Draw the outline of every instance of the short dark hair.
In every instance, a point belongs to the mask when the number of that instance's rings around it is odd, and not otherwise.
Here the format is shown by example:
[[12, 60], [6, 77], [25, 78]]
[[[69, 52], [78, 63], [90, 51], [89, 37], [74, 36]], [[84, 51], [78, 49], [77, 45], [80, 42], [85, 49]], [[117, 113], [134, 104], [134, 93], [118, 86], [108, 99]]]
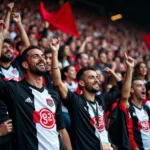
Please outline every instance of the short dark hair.
[[51, 53], [52, 53], [52, 50], [49, 48], [45, 50], [44, 55]]
[[21, 58], [22, 62], [27, 60], [28, 56], [28, 53], [27, 55], [28, 51], [29, 51], [33, 49], [37, 49], [41, 50], [39, 46], [32, 46], [34, 45], [30, 46], [24, 50], [21, 56]]
[[4, 42], [2, 43], [7, 43], [11, 45], [13, 48], [13, 42], [9, 39], [4, 39]]
[[82, 53], [78, 53], [76, 56], [76, 61], [79, 59], [81, 59], [83, 54], [89, 55], [87, 53], [83, 52]]
[[148, 92], [150, 89], [150, 82], [148, 82], [145, 84], [146, 90], [146, 96], [148, 96]]
[[76, 79], [77, 79], [77, 81], [81, 80], [82, 78], [83, 80], [84, 72], [90, 70], [97, 71], [92, 67], [84, 67], [78, 71]]
[[133, 85], [134, 81], [139, 80], [143, 80], [141, 78], [137, 77], [133, 77], [132, 80], [131, 87], [133, 87]]

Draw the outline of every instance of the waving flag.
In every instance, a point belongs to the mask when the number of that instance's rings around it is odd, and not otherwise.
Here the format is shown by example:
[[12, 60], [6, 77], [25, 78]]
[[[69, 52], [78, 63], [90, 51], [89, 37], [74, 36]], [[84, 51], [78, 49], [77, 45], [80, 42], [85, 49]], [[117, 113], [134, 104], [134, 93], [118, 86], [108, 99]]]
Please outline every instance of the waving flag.
[[144, 34], [142, 37], [147, 45], [150, 50], [150, 34]]
[[57, 29], [61, 30], [61, 31], [71, 35], [74, 36], [78, 37], [78, 32], [74, 19], [71, 8], [69, 3], [67, 2], [57, 11], [53, 13], [49, 12], [46, 10], [43, 2], [40, 2], [40, 9], [39, 9], [41, 16], [43, 20], [44, 21], [48, 21], [50, 24], [50, 29], [53, 30]]

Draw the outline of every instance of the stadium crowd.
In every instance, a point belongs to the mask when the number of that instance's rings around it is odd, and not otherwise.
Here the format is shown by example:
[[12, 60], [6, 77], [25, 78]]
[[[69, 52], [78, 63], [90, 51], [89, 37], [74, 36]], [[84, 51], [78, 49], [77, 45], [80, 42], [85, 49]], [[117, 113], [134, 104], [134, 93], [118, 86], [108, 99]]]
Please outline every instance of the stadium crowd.
[[[58, 30], [53, 31], [49, 30], [50, 24], [42, 19], [38, 10], [39, 5], [39, 1], [34, 2], [23, 0], [15, 4], [4, 1], [0, 5], [0, 82], [0, 149], [5, 150], [57, 150], [61, 149], [66, 150], [143, 150], [150, 150], [150, 55], [149, 50], [141, 36], [148, 31], [141, 27], [122, 22], [115, 23], [79, 8], [72, 8], [80, 37], [74, 37]], [[58, 10], [58, 4], [47, 2], [46, 8], [52, 12]]]

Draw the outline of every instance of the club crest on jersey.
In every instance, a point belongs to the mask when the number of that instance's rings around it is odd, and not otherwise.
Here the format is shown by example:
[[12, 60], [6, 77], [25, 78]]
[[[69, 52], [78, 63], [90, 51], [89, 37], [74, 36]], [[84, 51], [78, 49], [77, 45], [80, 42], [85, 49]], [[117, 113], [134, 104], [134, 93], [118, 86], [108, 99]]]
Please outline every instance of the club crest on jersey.
[[52, 99], [48, 98], [49, 99], [46, 99], [48, 105], [51, 107], [55, 104], [54, 103]]
[[149, 132], [150, 131], [149, 122], [146, 120], [142, 120], [144, 121], [140, 121], [138, 124], [138, 129], [141, 130], [146, 131], [144, 132]]
[[98, 110], [102, 111], [102, 106], [98, 106]]
[[15, 67], [12, 71], [13, 74], [17, 75], [18, 72], [16, 68]]
[[98, 124], [96, 118], [95, 117], [91, 118], [90, 123], [91, 121], [91, 123], [99, 132], [103, 132], [105, 128], [105, 126], [104, 117], [100, 115], [98, 117]]
[[55, 114], [53, 114], [50, 110], [46, 108], [42, 108], [42, 109], [38, 111], [34, 111], [33, 114], [33, 121], [34, 123], [38, 123], [43, 127], [47, 129], [50, 129], [54, 127], [55, 125]]

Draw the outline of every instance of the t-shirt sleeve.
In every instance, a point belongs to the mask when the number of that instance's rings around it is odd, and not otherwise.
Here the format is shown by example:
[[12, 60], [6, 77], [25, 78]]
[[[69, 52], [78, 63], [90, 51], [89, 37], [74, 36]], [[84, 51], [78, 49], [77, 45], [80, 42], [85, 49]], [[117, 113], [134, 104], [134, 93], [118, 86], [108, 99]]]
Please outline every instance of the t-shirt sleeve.
[[73, 108], [71, 107], [75, 104], [73, 103], [76, 103], [77, 98], [78, 100], [78, 95], [77, 94], [72, 92], [68, 89], [67, 98], [64, 100], [63, 101], [64, 107], [65, 105], [68, 109], [68, 110]]
[[109, 93], [98, 95], [100, 96], [96, 96], [102, 104], [104, 108], [104, 110], [106, 110], [110, 109], [113, 103], [117, 101], [119, 101], [119, 100], [121, 96], [121, 92], [119, 91], [115, 92]]
[[56, 114], [56, 118], [57, 130], [60, 130], [65, 128], [65, 125], [62, 111], [61, 106], [61, 102], [59, 101], [57, 105]]
[[14, 60], [12, 63], [14, 67], [16, 67], [19, 72], [19, 76], [23, 79], [24, 75], [23, 66], [22, 68], [21, 61], [21, 55], [18, 55]]

